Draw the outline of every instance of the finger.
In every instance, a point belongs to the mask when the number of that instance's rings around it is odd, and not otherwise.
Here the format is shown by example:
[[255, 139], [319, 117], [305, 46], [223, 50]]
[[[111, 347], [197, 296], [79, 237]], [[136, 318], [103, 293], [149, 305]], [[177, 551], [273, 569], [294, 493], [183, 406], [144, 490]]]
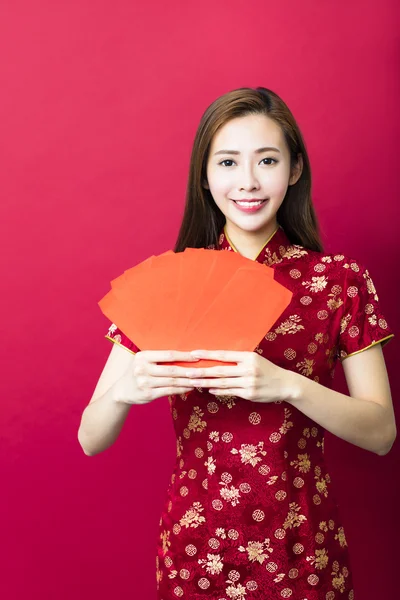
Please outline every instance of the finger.
[[223, 366], [203, 367], [188, 369], [184, 369], [187, 371], [193, 373], [192, 377], [197, 379], [200, 377], [208, 378], [206, 377], [238, 377], [252, 374], [252, 372], [247, 365], [242, 365], [240, 366]]
[[145, 354], [148, 361], [153, 363], [162, 362], [169, 362], [180, 361], [195, 362], [199, 360], [198, 358], [193, 356], [190, 352], [179, 351], [173, 350], [147, 350], [140, 353]]
[[242, 398], [245, 399], [243, 395], [243, 388], [239, 389], [240, 388], [228, 388], [226, 389], [211, 389], [210, 388], [209, 393], [217, 396], [237, 396]]
[[238, 377], [252, 374], [244, 364], [240, 369], [238, 366], [228, 366], [230, 367], [217, 366], [205, 368], [192, 366], [185, 367], [173, 365], [156, 365], [150, 362], [147, 367], [147, 372], [151, 375], [159, 377], [164, 376], [193, 378], [194, 379], [213, 377]]
[[159, 388], [154, 388], [152, 395], [152, 399], [168, 396], [182, 394], [187, 393], [193, 391], [193, 388], [183, 387], [163, 387]]
[[247, 358], [250, 353], [248, 352], [237, 351], [221, 350], [193, 350], [190, 354], [195, 357], [200, 358], [229, 362], [241, 362]]
[[164, 387], [191, 387], [192, 390], [195, 386], [190, 379], [186, 378], [164, 377], [152, 377], [151, 380], [150, 387], [155, 388]]
[[168, 377], [185, 378], [198, 377], [200, 370], [198, 367], [192, 367], [189, 363], [187, 367], [172, 365], [161, 365], [152, 363], [148, 363], [146, 367], [146, 372], [151, 375], [157, 377]]
[[248, 379], [242, 378], [225, 378], [227, 379], [222, 378], [217, 380], [215, 379], [189, 379], [189, 383], [197, 387], [215, 388], [222, 389], [229, 388], [233, 387], [242, 389], [248, 387], [249, 383]]
[[[148, 364], [146, 370], [144, 373], [139, 372], [140, 366], [135, 369], [133, 377], [134, 377], [135, 383], [138, 389], [143, 390], [164, 387], [196, 387], [191, 384], [190, 379], [186, 378], [166, 377], [159, 377], [151, 375], [148, 370], [149, 369]], [[143, 364], [142, 368], [146, 367]]]

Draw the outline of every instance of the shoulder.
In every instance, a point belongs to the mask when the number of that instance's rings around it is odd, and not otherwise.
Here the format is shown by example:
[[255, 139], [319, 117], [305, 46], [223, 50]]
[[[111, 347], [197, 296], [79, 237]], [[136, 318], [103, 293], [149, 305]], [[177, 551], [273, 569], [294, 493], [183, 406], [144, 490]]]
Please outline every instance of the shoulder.
[[318, 273], [344, 280], [352, 277], [356, 279], [369, 274], [367, 269], [363, 262], [355, 257], [338, 252], [332, 253], [320, 252], [304, 248], [301, 246], [291, 246], [294, 248], [306, 251], [302, 256], [302, 261], [309, 271], [314, 271], [316, 275]]
[[369, 272], [365, 264], [359, 258], [338, 252], [329, 253], [316, 251], [297, 245], [290, 245], [286, 250], [281, 265], [277, 265], [286, 274], [301, 281], [303, 286], [310, 286], [321, 291], [325, 290], [343, 298], [350, 297], [359, 293], [370, 294], [377, 300], [376, 291]]

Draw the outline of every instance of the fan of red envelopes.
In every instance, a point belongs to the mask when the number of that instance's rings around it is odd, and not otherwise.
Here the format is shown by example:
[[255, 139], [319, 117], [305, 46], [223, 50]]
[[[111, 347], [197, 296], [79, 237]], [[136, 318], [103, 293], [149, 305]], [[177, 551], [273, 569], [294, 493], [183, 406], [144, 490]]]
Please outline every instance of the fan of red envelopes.
[[[270, 267], [249, 259], [236, 252], [197, 248], [186, 248], [184, 252], [176, 253], [170, 250], [158, 256], [152, 256], [139, 264], [125, 271], [122, 275], [111, 281], [111, 289], [98, 303], [103, 313], [141, 350], [170, 350], [189, 351], [197, 349], [212, 350], [253, 351], [290, 303], [292, 292], [274, 280], [274, 270]], [[202, 359], [190, 364], [191, 368], [219, 365], [220, 361]], [[187, 366], [188, 362], [169, 362], [164, 364]]]

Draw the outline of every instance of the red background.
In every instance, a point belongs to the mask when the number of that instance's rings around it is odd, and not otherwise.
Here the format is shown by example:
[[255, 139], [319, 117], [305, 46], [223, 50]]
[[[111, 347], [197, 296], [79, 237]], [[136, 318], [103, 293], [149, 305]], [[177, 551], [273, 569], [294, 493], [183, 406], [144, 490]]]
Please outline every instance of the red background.
[[[96, 304], [109, 288], [109, 281], [134, 264], [172, 247], [182, 218], [191, 146], [202, 112], [218, 96], [237, 87], [261, 85], [273, 89], [289, 104], [304, 134], [313, 169], [313, 196], [328, 252], [351, 254], [367, 265], [374, 280], [388, 322], [398, 332], [398, 190], [399, 17], [396, 0], [379, 2], [246, 2], [155, 3], [137, 2], [10, 0], [0, 7], [1, 224], [1, 275], [5, 300], [2, 322], [0, 552], [0, 596], [6, 600], [155, 599], [155, 546], [158, 522], [175, 455], [175, 442], [167, 399], [161, 399], [146, 406], [134, 407], [115, 446], [95, 457], [85, 457], [76, 437], [79, 423], [112, 346], [104, 337], [109, 324]], [[327, 459], [340, 502], [353, 563], [356, 599], [393, 598], [398, 586], [394, 569], [398, 546], [398, 504], [395, 493], [399, 444], [385, 457], [379, 457], [326, 434]], [[399, 392], [396, 337], [384, 350], [395, 403]], [[340, 391], [347, 392], [340, 366], [334, 383]]]

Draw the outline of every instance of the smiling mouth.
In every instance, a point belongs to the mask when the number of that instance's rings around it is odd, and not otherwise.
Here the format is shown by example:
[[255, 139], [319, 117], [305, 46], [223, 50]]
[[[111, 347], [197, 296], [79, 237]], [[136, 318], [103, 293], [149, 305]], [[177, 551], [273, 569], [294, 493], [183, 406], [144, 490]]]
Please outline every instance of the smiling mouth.
[[235, 203], [238, 204], [248, 205], [262, 203], [266, 202], [269, 199], [262, 199], [258, 200], [231, 200]]

